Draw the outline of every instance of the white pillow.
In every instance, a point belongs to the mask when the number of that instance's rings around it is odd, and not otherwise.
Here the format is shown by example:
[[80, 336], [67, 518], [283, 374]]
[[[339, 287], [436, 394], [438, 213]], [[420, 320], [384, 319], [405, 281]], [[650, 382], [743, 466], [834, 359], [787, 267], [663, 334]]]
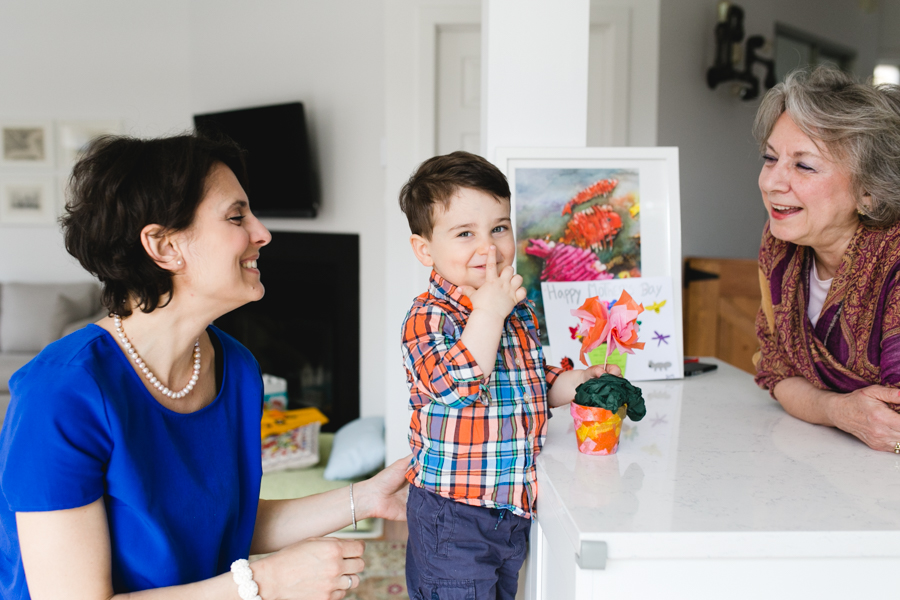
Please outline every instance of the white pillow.
[[384, 418], [379, 416], [356, 419], [341, 427], [335, 434], [332, 448], [328, 463], [324, 473], [324, 478], [328, 480], [338, 480], [353, 479], [365, 476], [383, 465], [385, 458], [384, 425]]

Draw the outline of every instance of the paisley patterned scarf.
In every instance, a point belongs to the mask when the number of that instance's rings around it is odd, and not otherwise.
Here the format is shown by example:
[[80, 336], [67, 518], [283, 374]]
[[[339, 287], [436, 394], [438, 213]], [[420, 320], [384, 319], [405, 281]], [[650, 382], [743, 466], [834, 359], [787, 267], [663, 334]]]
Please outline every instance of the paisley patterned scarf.
[[771, 313], [761, 308], [755, 325], [762, 350], [755, 382], [770, 391], [784, 378], [802, 376], [817, 387], [845, 393], [873, 384], [900, 387], [900, 285], [900, 224], [882, 230], [859, 224], [836, 272], [815, 328], [807, 316], [809, 297], [809, 275], [814, 254], [811, 248], [777, 240], [770, 234], [768, 223], [764, 229], [759, 258], [761, 282], [769, 284], [763, 290], [764, 299], [770, 293]]

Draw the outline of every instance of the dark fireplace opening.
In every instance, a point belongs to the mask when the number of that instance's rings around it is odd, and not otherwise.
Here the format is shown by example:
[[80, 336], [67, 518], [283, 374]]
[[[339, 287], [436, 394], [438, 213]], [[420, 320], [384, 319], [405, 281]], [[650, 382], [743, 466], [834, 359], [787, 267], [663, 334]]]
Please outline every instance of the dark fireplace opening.
[[263, 373], [286, 378], [289, 408], [317, 407], [330, 419], [322, 431], [333, 431], [359, 416], [360, 349], [359, 316], [359, 236], [347, 234], [273, 232], [272, 242], [260, 251], [259, 267], [266, 292], [262, 300], [245, 305], [217, 319], [215, 324], [245, 345], [255, 355]]

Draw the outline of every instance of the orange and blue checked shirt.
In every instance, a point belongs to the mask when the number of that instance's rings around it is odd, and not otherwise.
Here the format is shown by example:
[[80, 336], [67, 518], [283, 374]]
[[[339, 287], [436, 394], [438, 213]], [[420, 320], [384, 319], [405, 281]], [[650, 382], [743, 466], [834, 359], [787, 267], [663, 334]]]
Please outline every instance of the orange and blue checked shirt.
[[537, 493], [535, 459], [545, 439], [548, 414], [547, 391], [562, 370], [545, 364], [534, 312], [526, 300], [518, 304], [506, 319], [493, 372], [487, 379], [460, 338], [472, 309], [470, 301], [451, 283], [432, 271], [429, 291], [416, 298], [403, 324], [402, 344], [411, 404], [410, 443], [414, 456], [406, 477], [412, 484], [464, 504], [507, 509], [520, 516], [531, 518]]

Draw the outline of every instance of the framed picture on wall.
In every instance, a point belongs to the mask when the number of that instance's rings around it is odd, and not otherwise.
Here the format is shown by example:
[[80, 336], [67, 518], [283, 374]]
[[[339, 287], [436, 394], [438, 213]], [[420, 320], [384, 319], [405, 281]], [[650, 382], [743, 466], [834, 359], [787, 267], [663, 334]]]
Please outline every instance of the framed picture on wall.
[[0, 166], [6, 167], [25, 168], [37, 167], [50, 168], [54, 166], [55, 153], [54, 136], [52, 121], [16, 121], [14, 122], [0, 122]]
[[[642, 328], [640, 339], [667, 353], [654, 360], [644, 360], [655, 378], [681, 377], [683, 358], [681, 303], [681, 244], [678, 148], [605, 147], [601, 148], [498, 148], [496, 164], [507, 175], [512, 195], [512, 218], [517, 247], [516, 270], [523, 278], [528, 298], [534, 303], [549, 363], [559, 365], [563, 353], [554, 350], [553, 340], [566, 339], [568, 359], [572, 325], [557, 318], [548, 323], [545, 300], [552, 304], [553, 315], [568, 314], [569, 308], [577, 309], [591, 290], [620, 290], [606, 301], [615, 301], [622, 289], [640, 290], [636, 280], [646, 280], [656, 295], [642, 295], [642, 301], [653, 309], [644, 320], [660, 324], [655, 328]], [[624, 279], [633, 280], [629, 286], [614, 285]]]
[[60, 170], [65, 172], [66, 178], [71, 171], [73, 167], [91, 140], [102, 135], [113, 134], [122, 134], [122, 122], [117, 120], [67, 120], [58, 122], [57, 141], [58, 165]]
[[55, 193], [57, 186], [55, 177], [51, 175], [44, 176], [3, 176], [0, 180], [0, 224], [19, 224], [50, 225], [54, 224], [58, 216], [56, 204]]

